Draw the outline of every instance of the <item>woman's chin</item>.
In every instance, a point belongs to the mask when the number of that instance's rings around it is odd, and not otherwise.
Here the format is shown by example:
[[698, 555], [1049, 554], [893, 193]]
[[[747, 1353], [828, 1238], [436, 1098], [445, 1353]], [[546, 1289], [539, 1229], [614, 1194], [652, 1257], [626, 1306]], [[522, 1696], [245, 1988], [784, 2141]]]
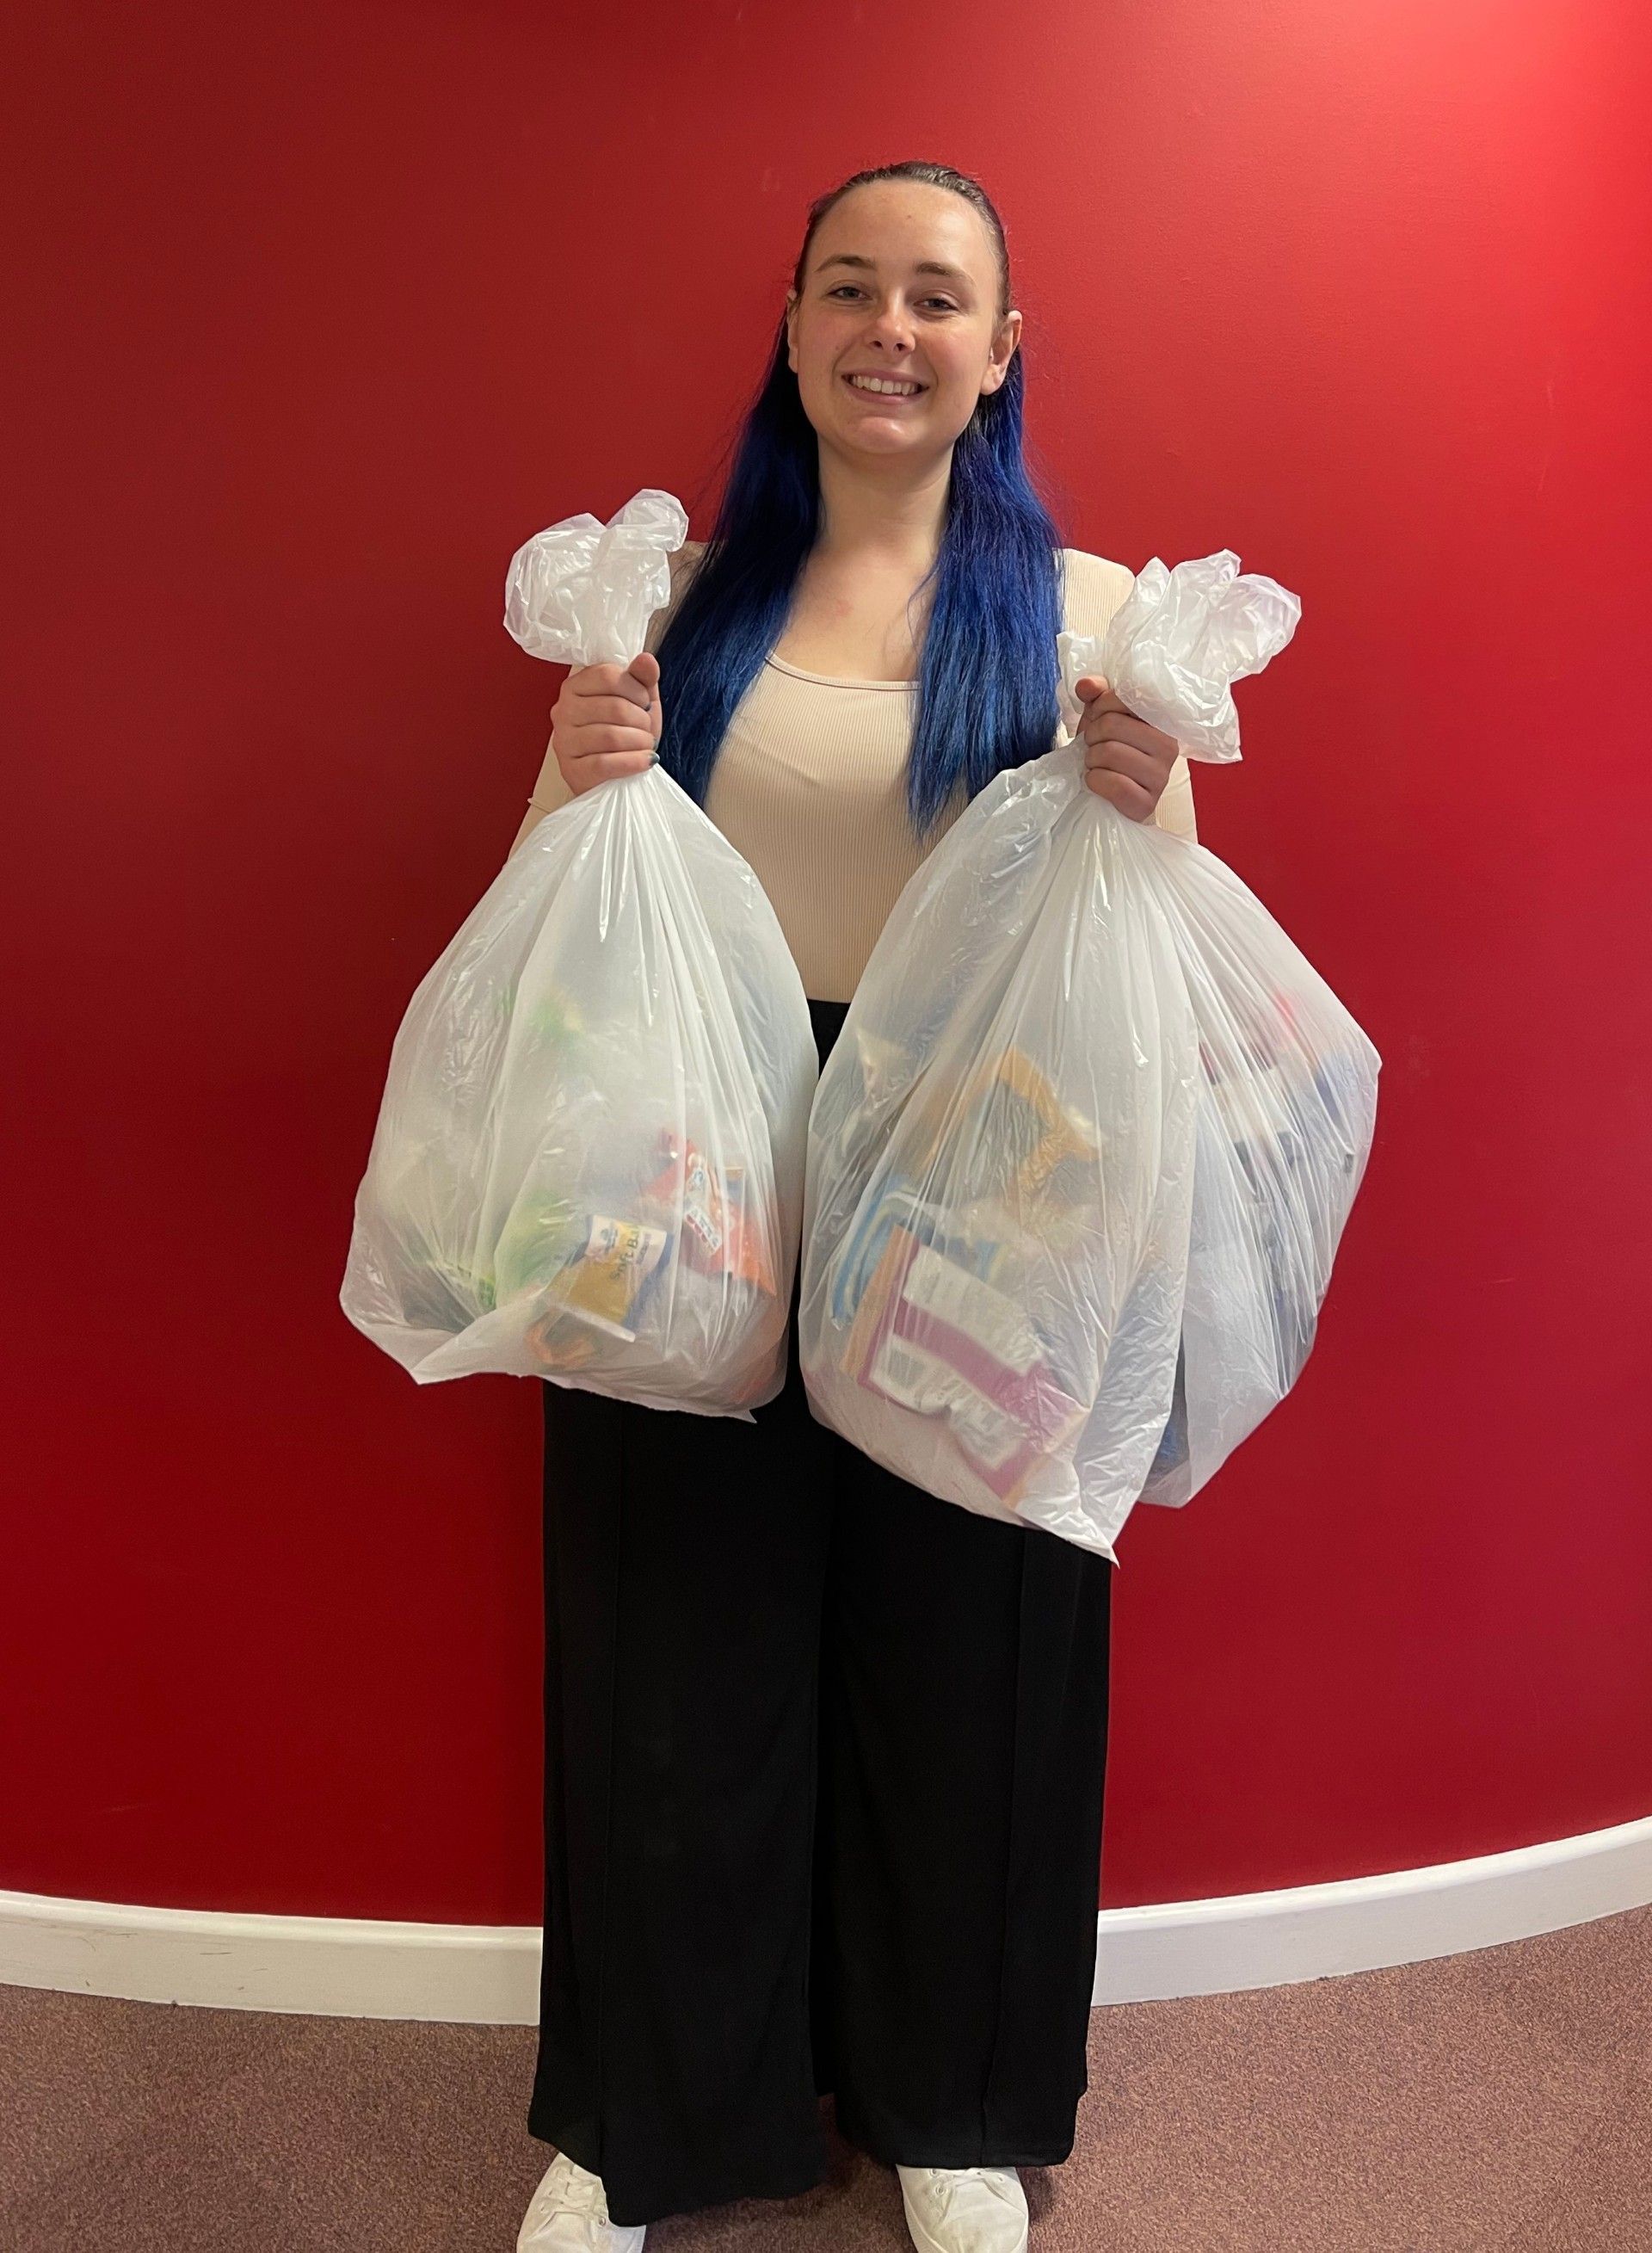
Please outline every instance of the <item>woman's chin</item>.
[[847, 422], [833, 425], [833, 441], [840, 452], [876, 459], [919, 455], [926, 457], [942, 450], [932, 429], [919, 426], [915, 418], [910, 425], [897, 425], [893, 419], [873, 417], [852, 417]]

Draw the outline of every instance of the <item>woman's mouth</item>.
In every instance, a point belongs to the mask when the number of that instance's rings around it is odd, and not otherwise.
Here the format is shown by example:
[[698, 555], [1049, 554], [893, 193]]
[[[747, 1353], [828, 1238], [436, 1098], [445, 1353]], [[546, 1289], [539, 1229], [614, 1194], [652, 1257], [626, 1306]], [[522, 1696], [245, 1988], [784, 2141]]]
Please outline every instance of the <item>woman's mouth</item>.
[[886, 380], [896, 388], [883, 389], [880, 384], [847, 374], [842, 379], [856, 396], [898, 405], [922, 396], [929, 387], [908, 383], [905, 380], [893, 379]]

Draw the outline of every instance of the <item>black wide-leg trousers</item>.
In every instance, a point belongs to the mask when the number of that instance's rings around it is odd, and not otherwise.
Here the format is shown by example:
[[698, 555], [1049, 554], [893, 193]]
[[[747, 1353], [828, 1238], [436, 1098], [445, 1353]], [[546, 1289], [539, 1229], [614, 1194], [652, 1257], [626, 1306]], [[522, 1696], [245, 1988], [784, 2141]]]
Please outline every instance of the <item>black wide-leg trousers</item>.
[[[832, 2094], [840, 2134], [885, 2164], [1053, 2165], [1072, 2151], [1093, 1984], [1107, 1719], [1112, 1562], [1046, 1531], [982, 1517], [903, 1482], [812, 1419], [798, 1368], [794, 1321], [786, 1386], [750, 1423], [638, 1406], [545, 1383], [545, 1906], [539, 2047], [527, 2128], [603, 2179], [610, 2219], [624, 2226], [742, 2197], [796, 2195], [823, 2180], [828, 2162], [819, 2098]], [[845, 1014], [840, 1005], [810, 1004], [823, 1060]]]

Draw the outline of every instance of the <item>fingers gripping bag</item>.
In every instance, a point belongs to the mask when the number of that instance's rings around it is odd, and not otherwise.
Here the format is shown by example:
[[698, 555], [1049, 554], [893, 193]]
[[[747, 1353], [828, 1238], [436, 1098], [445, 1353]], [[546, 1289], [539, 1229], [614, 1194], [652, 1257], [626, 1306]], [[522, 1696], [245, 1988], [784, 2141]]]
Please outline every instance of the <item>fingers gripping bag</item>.
[[[772, 908], [752, 869], [659, 764], [589, 788], [542, 820], [517, 848], [411, 999], [396, 1036], [367, 1168], [359, 1190], [342, 1304], [349, 1319], [425, 1385], [483, 1371], [512, 1372], [652, 1406], [746, 1419], [782, 1387], [800, 1218], [807, 1115], [819, 1064], [801, 980]], [[670, 588], [668, 556], [687, 536], [687, 514], [670, 493], [642, 490], [606, 525], [586, 514], [553, 525], [519, 550], [507, 573], [505, 625], [532, 655], [575, 665], [631, 662]]]
[[[982, 1513], [1042, 1527], [1106, 1556], [1134, 1503], [1185, 1503], [1294, 1384], [1311, 1346], [1337, 1245], [1370, 1156], [1380, 1058], [1359, 1026], [1253, 894], [1211, 852], [1154, 824], [1133, 821], [1086, 786], [1077, 734], [1040, 758], [1000, 774], [974, 798], [901, 894], [864, 972], [816, 1092], [809, 1133], [798, 1350], [813, 1413], [881, 1463], [927, 1490]], [[1082, 718], [1076, 681], [1099, 673], [1129, 711], [1174, 736], [1189, 757], [1228, 763], [1240, 757], [1231, 682], [1262, 669], [1294, 632], [1300, 603], [1228, 551], [1168, 568], [1154, 557], [1101, 638], [1059, 637], [1062, 711], [1070, 729]]]

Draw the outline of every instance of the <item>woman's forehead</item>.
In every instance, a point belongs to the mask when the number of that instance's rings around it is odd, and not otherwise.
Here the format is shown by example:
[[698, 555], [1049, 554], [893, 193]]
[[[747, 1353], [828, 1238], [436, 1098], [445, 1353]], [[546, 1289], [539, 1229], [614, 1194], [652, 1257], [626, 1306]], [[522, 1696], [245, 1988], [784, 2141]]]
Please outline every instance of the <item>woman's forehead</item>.
[[856, 221], [885, 224], [901, 220], [958, 234], [979, 223], [981, 215], [971, 201], [953, 190], [924, 181], [901, 179], [862, 183], [840, 197], [822, 217], [818, 233], [854, 225]]
[[973, 206], [955, 193], [918, 184], [904, 184], [910, 193], [902, 197], [879, 197], [875, 209], [868, 208], [871, 189], [854, 190], [824, 216], [811, 246], [810, 268], [817, 274], [827, 268], [872, 274], [898, 271], [955, 282], [975, 282], [993, 269], [994, 256], [986, 227]]

